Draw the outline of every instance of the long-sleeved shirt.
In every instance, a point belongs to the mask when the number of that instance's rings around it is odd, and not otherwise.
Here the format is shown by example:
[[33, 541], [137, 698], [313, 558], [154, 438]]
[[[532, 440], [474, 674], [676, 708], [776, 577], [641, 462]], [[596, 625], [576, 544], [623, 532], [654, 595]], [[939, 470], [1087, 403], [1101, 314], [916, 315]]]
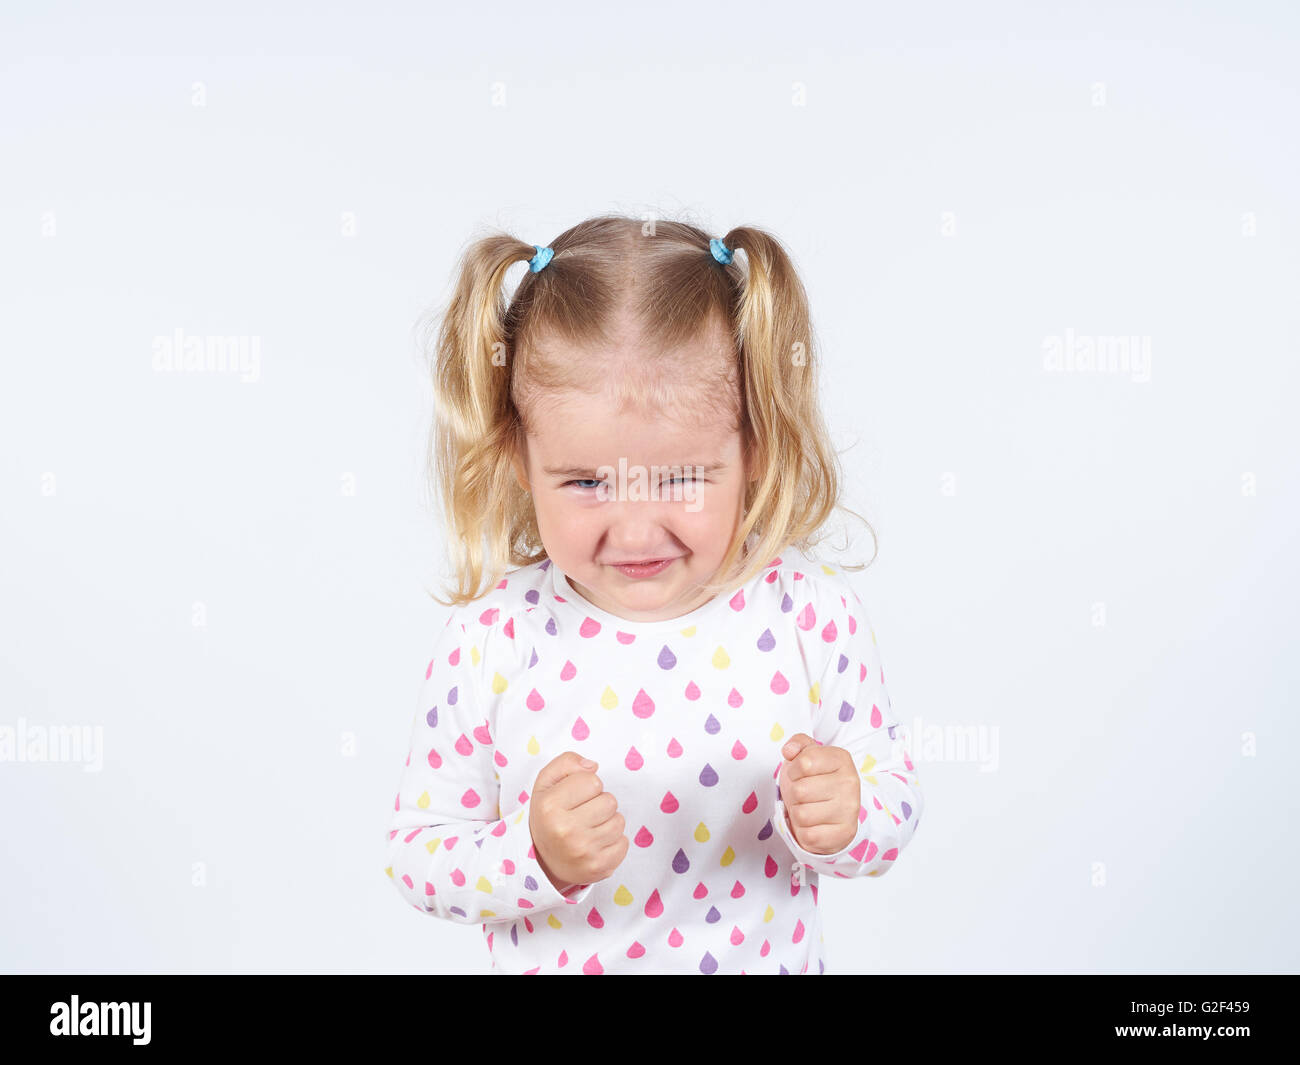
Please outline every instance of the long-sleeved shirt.
[[[422, 912], [460, 923], [481, 923], [495, 973], [822, 973], [825, 969], [818, 876], [877, 877], [891, 869], [918, 828], [923, 799], [905, 731], [892, 713], [876, 639], [860, 599], [840, 570], [789, 548], [749, 582], [680, 617], [655, 623], [626, 620], [585, 601], [551, 559], [512, 571], [481, 599], [454, 609], [436, 639], [426, 671], [385, 848], [389, 874], [402, 898]], [[620, 865], [604, 879], [558, 891], [540, 866], [530, 830], [530, 795], [541, 768], [569, 749], [598, 763], [595, 773], [624, 816], [628, 850]], [[855, 837], [837, 853], [819, 854], [799, 846], [778, 790], [783, 744], [799, 732], [849, 752], [858, 771], [861, 800]]]

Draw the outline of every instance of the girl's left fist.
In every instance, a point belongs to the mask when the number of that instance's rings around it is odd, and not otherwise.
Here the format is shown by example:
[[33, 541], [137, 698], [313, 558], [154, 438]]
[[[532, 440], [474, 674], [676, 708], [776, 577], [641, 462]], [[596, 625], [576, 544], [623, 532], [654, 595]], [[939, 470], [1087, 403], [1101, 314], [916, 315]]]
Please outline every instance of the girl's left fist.
[[851, 754], [843, 748], [820, 745], [810, 736], [798, 732], [781, 748], [784, 759], [780, 771], [778, 785], [787, 816], [787, 823], [797, 842], [804, 850], [818, 854], [835, 854], [851, 843], [857, 833], [861, 797], [859, 776]]

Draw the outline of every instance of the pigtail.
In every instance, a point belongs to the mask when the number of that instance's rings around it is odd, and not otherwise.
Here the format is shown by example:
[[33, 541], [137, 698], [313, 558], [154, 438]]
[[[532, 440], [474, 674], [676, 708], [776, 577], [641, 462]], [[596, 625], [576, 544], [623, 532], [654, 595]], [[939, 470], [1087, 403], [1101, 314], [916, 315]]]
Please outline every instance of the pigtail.
[[[744, 251], [746, 264], [735, 321], [736, 339], [744, 371], [746, 416], [757, 451], [751, 456], [751, 468], [761, 473], [746, 491], [746, 516], [719, 571], [734, 576], [716, 583], [720, 589], [748, 576], [793, 543], [807, 552], [820, 538], [815, 535], [838, 507], [842, 478], [839, 457], [833, 449], [818, 401], [818, 356], [806, 291], [787, 252], [776, 238], [756, 227], [737, 227], [721, 238], [726, 249]], [[842, 564], [842, 568], [856, 570], [865, 566]], [[735, 262], [721, 269], [737, 270]]]
[[431, 360], [436, 414], [430, 436], [431, 477], [441, 504], [457, 587], [450, 602], [432, 595], [442, 605], [461, 604], [481, 597], [500, 577], [500, 559], [518, 557], [512, 549], [522, 527], [535, 526], [531, 505], [515, 477], [511, 461], [517, 428], [510, 392], [510, 364], [505, 326], [506, 304], [503, 289], [506, 273], [513, 264], [534, 256], [534, 247], [506, 234], [493, 234], [473, 242], [462, 256], [452, 297], [443, 314]]

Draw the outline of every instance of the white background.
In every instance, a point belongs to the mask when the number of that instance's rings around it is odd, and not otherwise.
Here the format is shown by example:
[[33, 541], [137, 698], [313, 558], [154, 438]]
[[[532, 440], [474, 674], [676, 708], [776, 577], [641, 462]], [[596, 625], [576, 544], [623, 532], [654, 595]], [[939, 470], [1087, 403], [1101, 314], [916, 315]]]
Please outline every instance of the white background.
[[[586, 216], [609, 212], [687, 219], [718, 235], [741, 223], [766, 227], [787, 244], [807, 284], [822, 349], [825, 410], [850, 475], [845, 499], [880, 535], [880, 558], [852, 580], [869, 606], [895, 711], [911, 727], [996, 741], [996, 760], [940, 742], [918, 757], [927, 806], [916, 839], [886, 878], [823, 883], [828, 972], [1296, 972], [1295, 838], [1300, 514], [1297, 469], [1300, 17], [1289, 3], [660, 3], [650, 6], [547, 3], [216, 4], [7, 4], [0, 20], [0, 728], [71, 725], [103, 729], [102, 771], [67, 762], [0, 762], [0, 968], [9, 972], [487, 972], [481, 929], [423, 917], [401, 901], [383, 870], [386, 831], [429, 647], [446, 614], [432, 599], [444, 556], [421, 476], [431, 399], [415, 324], [447, 296], [457, 254], [489, 225], [541, 245]], [[154, 339], [175, 332], [259, 338], [260, 375], [155, 370]], [[1151, 375], [1045, 370], [1044, 343], [1066, 334], [1146, 338]], [[846, 562], [870, 557], [871, 537], [858, 533]]]

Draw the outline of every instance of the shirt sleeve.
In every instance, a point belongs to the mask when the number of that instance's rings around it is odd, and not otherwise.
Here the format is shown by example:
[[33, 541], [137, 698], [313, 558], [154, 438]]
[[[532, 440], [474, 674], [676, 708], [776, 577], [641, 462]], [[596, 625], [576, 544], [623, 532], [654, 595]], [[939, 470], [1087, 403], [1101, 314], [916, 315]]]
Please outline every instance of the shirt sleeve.
[[797, 860], [817, 872], [839, 877], [878, 876], [889, 871], [915, 833], [923, 806], [923, 796], [909, 750], [910, 738], [891, 710], [875, 635], [855, 591], [847, 589], [847, 598], [835, 593], [827, 617], [819, 612], [806, 635], [833, 648], [821, 677], [809, 694], [815, 703], [813, 737], [820, 744], [840, 747], [849, 751], [859, 772], [861, 795], [856, 836], [841, 851], [821, 855], [804, 849], [796, 840], [777, 786], [773, 826]]
[[403, 898], [420, 911], [463, 924], [508, 921], [580, 902], [593, 885], [575, 885], [562, 895], [549, 880], [537, 859], [529, 827], [530, 795], [501, 796], [496, 764], [506, 764], [493, 744], [487, 704], [481, 699], [477, 663], [483, 659], [475, 639], [490, 647], [495, 628], [470, 619], [471, 630], [455, 612], [435, 641], [434, 651], [427, 668], [388, 833], [386, 870]]

